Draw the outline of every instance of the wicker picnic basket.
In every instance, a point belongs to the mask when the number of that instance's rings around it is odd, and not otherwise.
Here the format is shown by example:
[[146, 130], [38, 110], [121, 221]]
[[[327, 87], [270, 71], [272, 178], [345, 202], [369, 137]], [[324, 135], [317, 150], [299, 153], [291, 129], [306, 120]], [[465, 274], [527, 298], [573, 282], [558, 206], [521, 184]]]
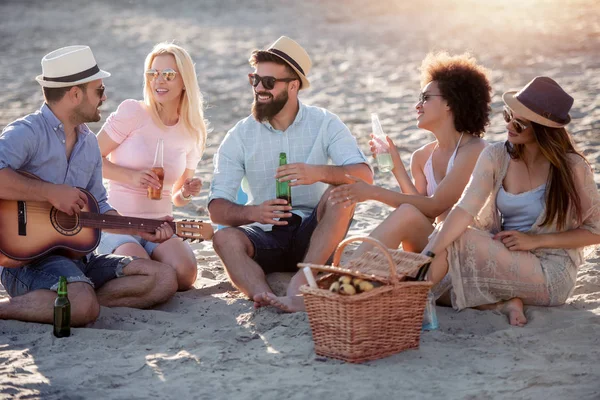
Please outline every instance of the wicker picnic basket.
[[[312, 331], [316, 354], [355, 363], [382, 358], [404, 350], [419, 347], [419, 343], [424, 309], [431, 283], [418, 281], [399, 281], [402, 277], [416, 274], [417, 270], [432, 259], [424, 255], [388, 249], [379, 241], [366, 237], [351, 237], [340, 243], [334, 255], [333, 265], [299, 264], [298, 266], [331, 273], [317, 280], [318, 289], [303, 285], [301, 288]], [[369, 291], [354, 295], [343, 295], [328, 291], [329, 285], [338, 278], [336, 274], [352, 275], [359, 278], [380, 282], [382, 285]], [[379, 252], [368, 252], [347, 264], [353, 269], [338, 266], [343, 249], [350, 243], [356, 241], [368, 242], [379, 248]]]

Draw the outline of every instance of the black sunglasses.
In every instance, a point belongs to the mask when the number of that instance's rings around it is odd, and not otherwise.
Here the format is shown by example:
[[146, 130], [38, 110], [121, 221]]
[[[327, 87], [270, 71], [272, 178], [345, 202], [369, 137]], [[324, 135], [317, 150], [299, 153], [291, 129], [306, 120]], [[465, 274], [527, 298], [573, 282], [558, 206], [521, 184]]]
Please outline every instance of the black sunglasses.
[[298, 79], [296, 78], [277, 78], [270, 76], [266, 76], [262, 77], [254, 73], [248, 74], [249, 82], [253, 87], [257, 87], [261, 81], [263, 86], [266, 90], [272, 90], [274, 87], [276, 82], [290, 82]]
[[522, 122], [517, 119], [515, 119], [510, 109], [504, 106], [503, 111], [503, 116], [506, 123], [510, 123], [512, 120], [516, 133], [521, 133], [529, 127], [529, 126]]
[[95, 89], [99, 98], [101, 99], [104, 95], [104, 94], [106, 87], [103, 85]]

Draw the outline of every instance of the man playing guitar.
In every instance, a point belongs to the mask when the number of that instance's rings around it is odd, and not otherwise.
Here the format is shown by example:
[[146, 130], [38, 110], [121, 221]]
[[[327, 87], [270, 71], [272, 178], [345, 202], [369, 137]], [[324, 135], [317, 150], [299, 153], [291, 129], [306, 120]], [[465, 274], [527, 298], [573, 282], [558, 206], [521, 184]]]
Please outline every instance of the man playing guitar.
[[[86, 46], [69, 46], [49, 53], [42, 60], [43, 74], [36, 78], [43, 88], [45, 101], [40, 110], [8, 124], [0, 136], [0, 199], [17, 201], [23, 208], [25, 203], [48, 202], [63, 215], [78, 216], [87, 206], [89, 196], [77, 187], [85, 188], [97, 201], [100, 214], [119, 215], [107, 202], [106, 191], [102, 183], [102, 160], [96, 137], [84, 123], [100, 121], [99, 108], [106, 99], [103, 80], [111, 74], [99, 69], [90, 48]], [[67, 278], [69, 296], [71, 300], [71, 325], [80, 326], [93, 322], [99, 316], [100, 306], [147, 308], [169, 300], [177, 290], [176, 272], [169, 266], [152, 260], [113, 255], [98, 255], [89, 253], [83, 257], [74, 259], [63, 254], [50, 253], [20, 266], [5, 264], [1, 269], [1, 282], [11, 298], [0, 300], [0, 319], [12, 319], [45, 323], [53, 323], [53, 304], [60, 275]], [[161, 242], [173, 236], [173, 229], [168, 221], [159, 226], [153, 233], [133, 232], [150, 241]], [[42, 180], [36, 180], [17, 172], [17, 169], [38, 176]], [[26, 229], [33, 233], [37, 228], [30, 223]], [[27, 235], [19, 231], [22, 241], [27, 241]]]

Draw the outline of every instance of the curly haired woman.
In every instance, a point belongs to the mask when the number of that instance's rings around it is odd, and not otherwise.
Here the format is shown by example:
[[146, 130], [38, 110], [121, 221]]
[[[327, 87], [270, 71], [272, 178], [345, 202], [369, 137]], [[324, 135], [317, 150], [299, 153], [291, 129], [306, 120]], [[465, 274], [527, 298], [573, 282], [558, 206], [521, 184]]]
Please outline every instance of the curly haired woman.
[[[349, 205], [368, 200], [375, 200], [397, 208], [370, 235], [391, 248], [396, 248], [401, 244], [405, 251], [419, 252], [424, 248], [434, 228], [434, 221], [442, 221], [452, 207], [458, 200], [467, 184], [478, 157], [487, 144], [482, 138], [485, 127], [489, 122], [491, 91], [487, 70], [476, 63], [475, 59], [468, 54], [453, 56], [444, 52], [427, 55], [421, 66], [421, 84], [422, 88], [416, 108], [417, 127], [432, 132], [436, 139], [417, 150], [411, 155], [411, 171], [414, 183], [409, 176], [392, 141], [388, 138], [394, 164], [393, 172], [401, 188], [401, 193], [359, 181], [355, 183], [338, 187], [332, 191], [332, 200]], [[357, 256], [371, 248], [370, 244], [362, 244], [353, 255]], [[372, 152], [376, 156], [372, 141]]]

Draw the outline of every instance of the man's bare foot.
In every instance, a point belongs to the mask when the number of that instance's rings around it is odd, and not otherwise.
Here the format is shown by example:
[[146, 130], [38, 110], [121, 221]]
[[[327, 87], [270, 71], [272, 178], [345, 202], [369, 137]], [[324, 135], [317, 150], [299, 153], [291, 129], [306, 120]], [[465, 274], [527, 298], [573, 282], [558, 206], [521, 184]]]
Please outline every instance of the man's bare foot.
[[253, 297], [254, 305], [255, 308], [258, 308], [270, 305], [270, 302], [268, 298], [268, 295], [273, 295], [273, 293], [264, 292], [258, 294]]
[[271, 293], [266, 293], [265, 300], [272, 306], [280, 309], [286, 312], [294, 312], [305, 311], [305, 305], [302, 296], [298, 295], [294, 296], [286, 296], [278, 297]]
[[508, 316], [509, 322], [512, 325], [522, 327], [527, 323], [527, 320], [524, 313], [523, 303], [520, 298], [513, 298], [500, 304], [498, 308], [499, 311]]

